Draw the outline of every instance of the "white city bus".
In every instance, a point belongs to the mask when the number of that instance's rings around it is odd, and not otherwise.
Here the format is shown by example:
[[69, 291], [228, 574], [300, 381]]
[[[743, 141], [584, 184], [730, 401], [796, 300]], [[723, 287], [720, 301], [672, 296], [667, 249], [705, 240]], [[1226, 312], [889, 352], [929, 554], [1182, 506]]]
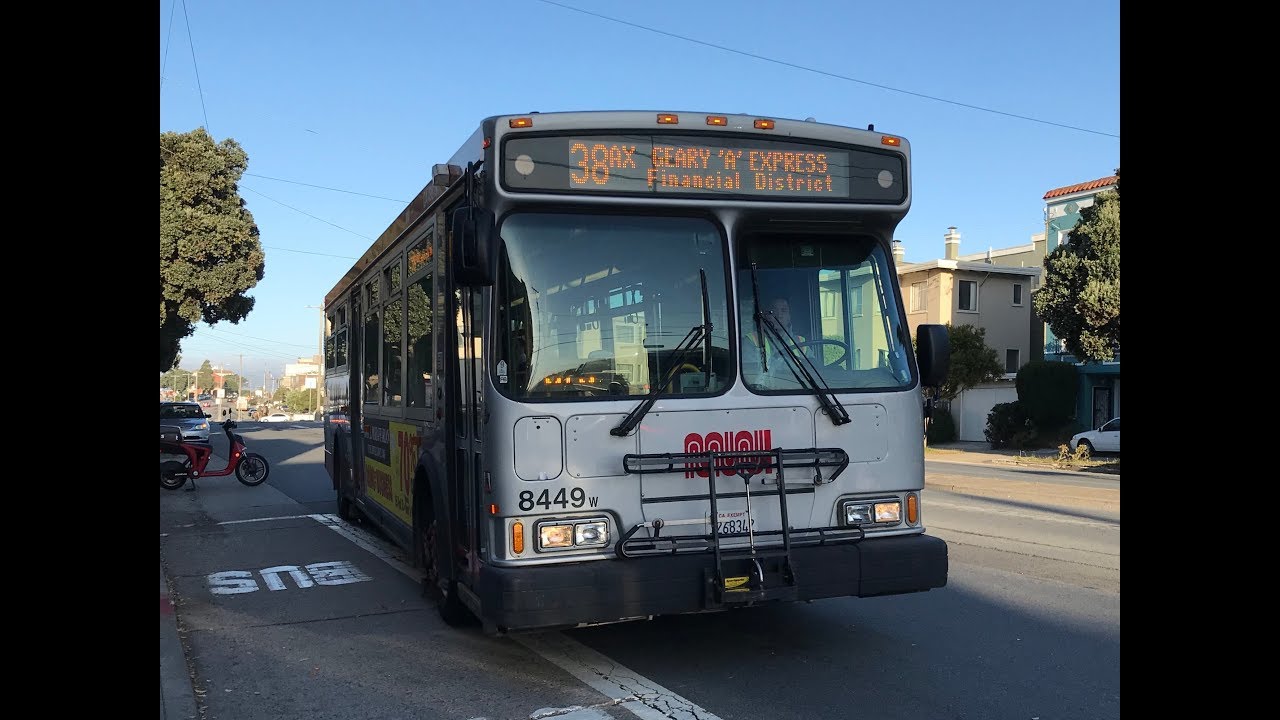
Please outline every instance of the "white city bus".
[[363, 517], [413, 553], [446, 621], [480, 619], [487, 633], [612, 622], [780, 601], [912, 593], [946, 585], [947, 545], [924, 531], [923, 387], [936, 387], [946, 375], [949, 353], [944, 326], [921, 325], [913, 349], [889, 244], [910, 203], [910, 146], [901, 136], [805, 121], [685, 112], [570, 112], [488, 117], [448, 163], [435, 166], [432, 180], [327, 294], [325, 450], [342, 518]]

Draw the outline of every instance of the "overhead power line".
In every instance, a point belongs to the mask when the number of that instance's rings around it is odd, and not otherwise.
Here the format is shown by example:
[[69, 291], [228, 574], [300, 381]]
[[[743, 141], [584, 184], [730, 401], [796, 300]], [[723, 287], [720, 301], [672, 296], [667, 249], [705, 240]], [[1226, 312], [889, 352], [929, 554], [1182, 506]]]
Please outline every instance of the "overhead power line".
[[205, 128], [212, 137], [212, 131], [207, 116], [207, 111], [205, 107], [204, 97], [200, 79], [192, 35], [190, 27], [189, 17], [186, 6], [186, 0], [183, 0], [184, 19], [186, 24], [193, 61], [193, 65], [197, 81], [197, 89], [200, 99], [205, 124]]
[[241, 185], [243, 189], [248, 190], [269, 200], [278, 204], [324, 223], [372, 242], [374, 238], [370, 238], [362, 234], [318, 217], [270, 197], [247, 186]]
[[167, 30], [164, 55], [162, 60], [162, 64], [160, 81], [161, 89], [163, 86], [165, 68], [167, 64], [167, 57], [171, 44], [171, 34], [176, 0], [171, 0], [170, 17]]
[[553, 0], [537, 0], [540, 2], [623, 25], [755, 59], [817, 74], [894, 92], [971, 109], [1062, 128], [1109, 137], [1119, 138], [1118, 134], [1089, 129], [999, 110], [893, 87], [757, 54], [638, 24], [564, 4]]
[[247, 172], [243, 175], [310, 187], [345, 193], [389, 201], [407, 205], [410, 201], [392, 198], [353, 191], [334, 188], [296, 181], [255, 174]]
[[348, 260], [358, 260], [358, 257], [340, 255], [325, 253], [272, 246], [263, 245], [263, 249], [271, 249], [303, 254], [308, 254]]

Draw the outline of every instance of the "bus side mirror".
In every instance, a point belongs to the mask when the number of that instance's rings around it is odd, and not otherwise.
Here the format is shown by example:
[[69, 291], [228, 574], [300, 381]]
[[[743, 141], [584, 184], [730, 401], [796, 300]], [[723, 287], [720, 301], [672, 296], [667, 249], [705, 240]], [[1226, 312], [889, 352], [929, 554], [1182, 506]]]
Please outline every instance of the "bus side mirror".
[[940, 387], [946, 380], [949, 369], [950, 359], [949, 337], [946, 326], [937, 324], [920, 324], [917, 329], [917, 358], [921, 376], [921, 385], [928, 387]]
[[481, 208], [462, 207], [454, 211], [451, 219], [450, 246], [450, 260], [456, 282], [463, 286], [489, 286], [493, 284], [493, 274], [491, 268], [491, 247], [494, 234], [494, 221], [492, 213]]

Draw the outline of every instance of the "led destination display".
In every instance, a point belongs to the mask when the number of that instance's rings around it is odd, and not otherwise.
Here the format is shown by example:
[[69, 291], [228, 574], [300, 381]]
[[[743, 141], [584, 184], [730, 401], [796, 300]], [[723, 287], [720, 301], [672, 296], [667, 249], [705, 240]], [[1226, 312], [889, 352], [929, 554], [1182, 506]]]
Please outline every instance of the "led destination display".
[[520, 137], [508, 140], [504, 145], [503, 182], [511, 190], [581, 193], [746, 196], [770, 198], [898, 203], [905, 198], [902, 155], [810, 144], [741, 138], [615, 135], [599, 136]]

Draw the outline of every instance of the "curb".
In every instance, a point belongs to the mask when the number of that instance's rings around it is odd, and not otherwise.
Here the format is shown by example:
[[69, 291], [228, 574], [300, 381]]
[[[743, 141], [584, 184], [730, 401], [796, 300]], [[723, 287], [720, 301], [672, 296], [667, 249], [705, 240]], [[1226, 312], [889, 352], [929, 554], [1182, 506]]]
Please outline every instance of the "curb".
[[[1009, 469], [1023, 469], [1057, 474], [1072, 475], [1112, 476], [1119, 478], [1120, 472], [1108, 469], [1102, 469], [1083, 467], [1073, 469], [1048, 467], [1037, 464], [1019, 462], [1016, 457], [1003, 457], [980, 460], [951, 459], [946, 457], [930, 457], [926, 455], [925, 462], [938, 462], [976, 466], [995, 467]], [[963, 455], [962, 451], [956, 455]]]
[[180, 639], [176, 615], [170, 598], [168, 584], [162, 564], [160, 571], [160, 720], [195, 719], [199, 716], [185, 655]]

